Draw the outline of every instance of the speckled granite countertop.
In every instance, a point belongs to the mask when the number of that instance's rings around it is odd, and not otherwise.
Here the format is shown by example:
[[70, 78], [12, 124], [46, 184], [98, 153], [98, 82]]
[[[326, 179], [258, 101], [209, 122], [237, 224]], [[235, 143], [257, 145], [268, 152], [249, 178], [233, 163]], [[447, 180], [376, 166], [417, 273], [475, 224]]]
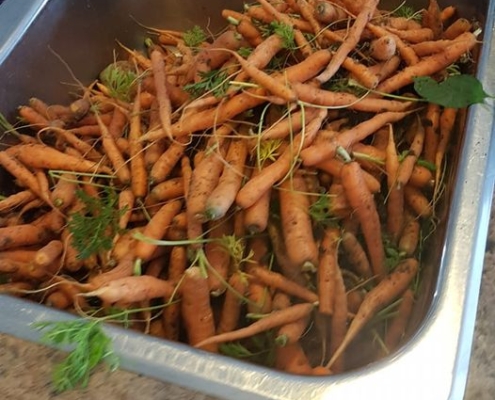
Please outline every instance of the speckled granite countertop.
[[[23, 341], [0, 333], [0, 398], [4, 400], [125, 400], [216, 400], [210, 396], [120, 370], [112, 373], [101, 370], [94, 374], [87, 389], [56, 395], [51, 391], [50, 379], [51, 367], [61, 359], [61, 353], [43, 346]], [[492, 210], [485, 260], [470, 368], [465, 400], [495, 400], [495, 228], [495, 201]]]

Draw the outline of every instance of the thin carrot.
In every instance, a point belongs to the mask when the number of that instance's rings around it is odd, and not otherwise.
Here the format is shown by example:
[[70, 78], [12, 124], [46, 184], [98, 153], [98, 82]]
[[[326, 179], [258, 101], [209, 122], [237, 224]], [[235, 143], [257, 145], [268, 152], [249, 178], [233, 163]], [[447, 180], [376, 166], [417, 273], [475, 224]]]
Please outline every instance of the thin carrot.
[[276, 347], [275, 364], [275, 368], [282, 371], [295, 374], [306, 375], [312, 375], [313, 372], [309, 360], [304, 351], [300, 343], [294, 343], [283, 347], [278, 346]]
[[131, 182], [131, 188], [136, 198], [144, 198], [148, 191], [148, 177], [144, 157], [144, 152], [140, 138], [142, 134], [141, 125], [141, 111], [139, 91], [135, 97], [130, 118], [130, 125], [128, 137], [129, 143]]
[[406, 256], [411, 257], [415, 252], [419, 244], [420, 232], [420, 224], [417, 218], [415, 218], [408, 214], [406, 217], [406, 222], [402, 233], [398, 243], [398, 247], [399, 251], [403, 252]]
[[314, 308], [313, 303], [301, 303], [292, 306], [285, 309], [274, 311], [244, 328], [229, 332], [222, 333], [201, 341], [195, 344], [195, 347], [203, 348], [206, 346], [243, 339], [244, 338], [253, 336], [257, 334], [283, 325], [300, 319], [306, 316], [312, 312]]
[[410, 128], [414, 132], [414, 137], [413, 141], [410, 146], [409, 151], [407, 155], [402, 161], [398, 169], [396, 183], [398, 187], [402, 187], [406, 185], [411, 177], [414, 167], [423, 150], [424, 141], [425, 137], [425, 131], [424, 127], [420, 122], [417, 117]]
[[154, 50], [151, 53], [150, 57], [156, 92], [156, 98], [158, 102], [160, 119], [162, 128], [166, 135], [170, 138], [172, 137], [171, 126], [172, 122], [172, 107], [170, 99], [168, 95], [166, 82], [165, 69], [165, 65], [161, 51]]
[[397, 315], [393, 318], [391, 322], [387, 327], [387, 331], [384, 338], [384, 343], [386, 348], [389, 353], [396, 350], [405, 334], [410, 317], [414, 304], [414, 294], [412, 290], [408, 288], [402, 295], [400, 304], [397, 311]]
[[388, 275], [374, 288], [365, 296], [364, 300], [352, 321], [346, 333], [345, 337], [333, 354], [326, 366], [330, 368], [343, 353], [351, 342], [375, 314], [379, 310], [389, 304], [396, 298], [402, 294], [407, 288], [416, 274], [418, 269], [418, 263], [416, 259], [409, 258], [404, 260], [396, 267], [392, 273]]
[[277, 335], [274, 340], [276, 345], [279, 346], [284, 347], [295, 343], [299, 343], [299, 341], [306, 331], [309, 323], [310, 315], [303, 316], [303, 318], [281, 326], [277, 331]]
[[[164, 337], [170, 340], [178, 340], [180, 331], [181, 306], [179, 302], [170, 304], [164, 309], [162, 321], [164, 330]], [[168, 269], [168, 275], [167, 279], [174, 284], [178, 283], [187, 267], [188, 262], [186, 248], [182, 246], [174, 246], [170, 253]]]
[[213, 241], [205, 244], [204, 249], [205, 255], [208, 261], [209, 266], [211, 266], [213, 270], [208, 271], [208, 284], [212, 296], [220, 296], [226, 289], [225, 282], [228, 280], [229, 268], [231, 264], [231, 255], [228, 248], [221, 241], [223, 238], [233, 234], [233, 223], [231, 217], [224, 217], [216, 221], [211, 221], [208, 225], [208, 239], [213, 240]]
[[388, 188], [386, 208], [387, 206], [387, 218], [386, 223], [387, 231], [391, 237], [392, 243], [396, 243], [403, 227], [404, 221], [404, 200], [403, 185], [398, 180], [400, 169], [400, 165], [395, 143], [393, 130], [389, 129], [389, 142], [386, 149], [387, 153], [385, 164], [385, 166], [387, 177], [387, 190]]
[[312, 291], [302, 286], [279, 273], [272, 271], [260, 266], [251, 266], [248, 273], [254, 277], [257, 280], [270, 287], [291, 295], [305, 301], [313, 303], [318, 302], [318, 295]]
[[353, 233], [349, 231], [342, 232], [341, 240], [342, 248], [346, 257], [346, 259], [350, 264], [351, 268], [358, 276], [363, 278], [368, 279], [372, 277], [372, 272], [368, 258], [362, 246], [356, 237]]
[[12, 211], [13, 209], [33, 200], [37, 197], [32, 191], [28, 190], [24, 190], [10, 195], [0, 200], [0, 213]]

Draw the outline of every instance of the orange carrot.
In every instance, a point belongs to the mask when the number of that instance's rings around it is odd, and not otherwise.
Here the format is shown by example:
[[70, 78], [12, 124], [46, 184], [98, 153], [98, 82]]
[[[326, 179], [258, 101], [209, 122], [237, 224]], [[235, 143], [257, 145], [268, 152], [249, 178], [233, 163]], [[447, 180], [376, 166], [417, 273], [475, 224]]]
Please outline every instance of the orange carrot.
[[208, 197], [206, 201], [205, 210], [205, 215], [207, 219], [215, 220], [224, 216], [234, 202], [237, 194], [241, 186], [244, 175], [243, 172], [248, 152], [245, 140], [240, 139], [231, 141], [226, 156], [223, 172], [219, 179], [218, 184]]
[[293, 264], [298, 265], [305, 271], [316, 271], [318, 263], [318, 251], [313, 234], [311, 219], [309, 213], [309, 208], [310, 204], [307, 195], [307, 191], [304, 179], [301, 174], [295, 173], [293, 177], [284, 181], [280, 186], [279, 195], [281, 223], [282, 227], [287, 255]]
[[271, 271], [263, 267], [257, 266], [251, 266], [248, 273], [253, 276], [257, 280], [270, 287], [276, 289], [305, 301], [313, 303], [318, 302], [318, 295], [310, 290], [287, 278], [279, 273]]
[[208, 285], [213, 296], [219, 296], [226, 290], [225, 282], [228, 278], [229, 268], [231, 264], [231, 255], [228, 248], [221, 242], [222, 238], [233, 234], [233, 228], [232, 219], [228, 217], [224, 217], [217, 221], [211, 221], [208, 225], [208, 238], [215, 241], [204, 244], [204, 251], [209, 264], [213, 270], [208, 270]]
[[167, 148], [161, 155], [152, 167], [149, 174], [149, 178], [152, 183], [156, 184], [164, 181], [168, 177], [172, 170], [181, 158], [186, 150], [187, 138], [180, 138], [175, 141], [169, 144]]
[[[179, 340], [180, 318], [181, 307], [180, 303], [171, 303], [164, 309], [162, 321], [164, 330], [164, 337], [170, 340]], [[174, 246], [170, 253], [168, 269], [168, 280], [174, 284], [178, 283], [187, 267], [187, 257], [186, 248], [181, 246]]]
[[347, 261], [349, 262], [352, 269], [358, 276], [363, 278], [368, 279], [372, 277], [372, 273], [369, 261], [365, 251], [356, 237], [353, 233], [349, 231], [345, 231], [342, 235], [341, 240], [342, 244], [342, 248], [346, 257]]
[[184, 278], [180, 287], [180, 292], [182, 297], [181, 304], [182, 316], [189, 343], [194, 346], [198, 346], [200, 344], [204, 344], [203, 349], [213, 352], [218, 352], [217, 343], [204, 343], [215, 335], [215, 323], [210, 301], [210, 294], [207, 281], [198, 267], [190, 267], [184, 273]]
[[465, 32], [469, 32], [471, 30], [472, 26], [471, 22], [468, 20], [464, 18], [459, 18], [450, 25], [443, 33], [443, 38], [447, 40], [451, 40], [455, 39]]
[[320, 245], [320, 258], [318, 266], [317, 284], [318, 292], [318, 307], [319, 313], [327, 315], [332, 315], [334, 306], [335, 284], [335, 276], [338, 272], [339, 267], [338, 262], [338, 250], [340, 239], [340, 232], [339, 228], [327, 228], [324, 233], [324, 235]]
[[396, 51], [396, 44], [395, 40], [393, 36], [389, 35], [390, 36], [383, 36], [376, 39], [371, 42], [370, 47], [370, 56], [375, 59], [379, 61], [385, 61], [391, 59], [395, 55]]
[[14, 208], [19, 207], [35, 199], [36, 195], [30, 190], [24, 190], [10, 195], [0, 200], [0, 213], [9, 212], [13, 210]]
[[348, 200], [356, 216], [360, 223], [365, 240], [373, 273], [378, 279], [383, 278], [385, 257], [381, 234], [381, 226], [375, 202], [371, 193], [367, 188], [364, 182], [360, 165], [354, 161], [350, 161], [345, 164], [341, 171], [341, 180]]
[[405, 185], [398, 182], [398, 177], [400, 169], [399, 159], [397, 154], [393, 131], [391, 128], [389, 134], [389, 142], [387, 146], [387, 155], [385, 165], [387, 176], [387, 186], [388, 190], [386, 208], [387, 206], [387, 219], [386, 223], [387, 229], [393, 243], [396, 243], [403, 227], [404, 219], [404, 199], [403, 186]]
[[[37, 251], [34, 257], [34, 264], [41, 268], [47, 268], [62, 254], [64, 247], [63, 243], [58, 240], [52, 240], [44, 246]], [[56, 270], [56, 268], [53, 269]]]
[[[151, 219], [145, 227], [142, 233], [145, 237], [153, 239], [162, 239], [171, 223], [172, 219], [180, 210], [182, 206], [182, 201], [178, 200], [174, 200], [163, 205], [155, 215]], [[149, 260], [157, 248], [156, 244], [149, 243], [143, 240], [138, 242], [134, 250], [135, 257], [145, 261]]]
[[232, 331], [237, 328], [241, 314], [241, 307], [243, 303], [242, 297], [244, 296], [248, 288], [248, 284], [246, 279], [241, 272], [237, 271], [231, 275], [228, 281], [230, 288], [226, 291], [221, 313], [216, 333], [219, 334]]
[[368, 293], [351, 323], [343, 340], [335, 351], [327, 364], [327, 368], [331, 368], [334, 363], [343, 353], [351, 342], [361, 330], [379, 310], [389, 304], [404, 292], [407, 288], [416, 274], [418, 269], [418, 263], [416, 259], [409, 258], [404, 260], [396, 267], [392, 273], [388, 275], [374, 288]]
[[384, 340], [385, 347], [389, 353], [397, 349], [404, 335], [413, 309], [414, 301], [414, 294], [412, 290], [408, 288], [401, 297], [401, 301], [397, 311], [397, 315], [392, 320], [390, 324], [388, 325], [386, 334]]
[[113, 304], [117, 302], [132, 303], [145, 301], [160, 297], [170, 298], [174, 290], [173, 285], [168, 281], [146, 275], [139, 276], [130, 276], [117, 279], [110, 281], [96, 289], [83, 294], [87, 297], [97, 296], [103, 301], [108, 304]]
[[313, 303], [301, 303], [292, 306], [285, 309], [274, 311], [251, 324], [243, 328], [237, 330], [216, 335], [195, 344], [195, 347], [203, 348], [207, 346], [238, 340], [256, 335], [257, 334], [283, 325], [300, 319], [311, 313], [314, 307]]
[[413, 256], [416, 250], [419, 243], [420, 231], [420, 224], [418, 220], [409, 215], [408, 216], [403, 231], [398, 243], [398, 249], [409, 257]]
[[130, 125], [128, 137], [129, 143], [131, 182], [131, 188], [136, 198], [144, 198], [148, 192], [147, 172], [144, 157], [144, 153], [141, 142], [139, 141], [141, 136], [141, 110], [139, 92], [135, 97], [130, 118]]
[[172, 123], [172, 107], [170, 99], [168, 95], [166, 82], [165, 69], [165, 65], [161, 51], [153, 50], [150, 56], [157, 98], [159, 109], [159, 114], [162, 128], [166, 136], [172, 137], [171, 127]]

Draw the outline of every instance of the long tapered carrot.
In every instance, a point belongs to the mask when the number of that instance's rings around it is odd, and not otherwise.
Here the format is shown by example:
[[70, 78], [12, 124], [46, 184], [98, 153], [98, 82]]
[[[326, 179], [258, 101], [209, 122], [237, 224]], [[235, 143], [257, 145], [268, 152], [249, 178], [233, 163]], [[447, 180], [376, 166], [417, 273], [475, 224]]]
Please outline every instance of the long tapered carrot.
[[387, 175], [387, 215], [386, 225], [387, 231], [391, 237], [392, 243], [396, 243], [403, 227], [404, 221], [404, 197], [403, 184], [398, 183], [398, 177], [400, 166], [398, 155], [396, 150], [396, 146], [392, 128], [389, 131], [389, 142], [387, 146], [387, 154], [385, 162], [385, 167]]
[[266, 316], [245, 327], [237, 330], [216, 335], [195, 344], [195, 347], [205, 348], [205, 346], [243, 339], [282, 325], [298, 320], [311, 313], [314, 308], [314, 303], [301, 303], [292, 306], [285, 309], [274, 311]]
[[[244, 209], [244, 222], [246, 230], [251, 234], [261, 233], [267, 228], [270, 213], [271, 189], [269, 189], [252, 205]], [[253, 177], [260, 173], [261, 169], [255, 168], [251, 175]], [[263, 163], [265, 168], [269, 164], [269, 160]]]
[[397, 122], [405, 117], [410, 113], [406, 112], [385, 112], [383, 113], [377, 114], [373, 117], [343, 132], [333, 141], [319, 144], [318, 146], [311, 146], [301, 151], [301, 155], [304, 165], [308, 166], [312, 166], [334, 156], [337, 147], [340, 146], [348, 148], [354, 144], [365, 139], [382, 127], [387, 124]]
[[213, 352], [218, 352], [218, 347], [216, 342], [204, 343], [215, 336], [215, 323], [213, 313], [210, 302], [210, 295], [207, 280], [202, 274], [198, 267], [193, 266], [186, 270], [180, 287], [182, 316], [189, 344], [198, 347], [199, 343], [203, 349]]
[[387, 327], [387, 331], [385, 335], [384, 342], [386, 349], [390, 352], [396, 350], [404, 336], [413, 310], [414, 302], [414, 295], [413, 290], [409, 289], [405, 291], [401, 297], [401, 302], [397, 311], [397, 315], [393, 318], [391, 322]]
[[318, 295], [305, 287], [300, 285], [279, 273], [271, 271], [263, 267], [258, 266], [254, 266], [249, 269], [249, 274], [253, 276], [256, 279], [268, 286], [301, 299], [302, 300], [313, 303], [318, 301]]
[[11, 210], [35, 199], [36, 195], [32, 191], [28, 190], [23, 190], [13, 194], [12, 194], [0, 200], [0, 213], [7, 212], [11, 211]]
[[142, 134], [141, 119], [141, 110], [139, 93], [135, 96], [132, 108], [132, 112], [130, 116], [130, 125], [128, 137], [129, 143], [131, 182], [131, 188], [136, 198], [144, 198], [148, 191], [148, 176], [145, 163], [143, 147], [140, 138]]
[[150, 57], [153, 75], [159, 110], [159, 115], [162, 128], [166, 136], [172, 137], [171, 127], [172, 123], [172, 105], [167, 90], [165, 71], [165, 65], [161, 51], [154, 50], [151, 53]]
[[350, 161], [345, 164], [341, 172], [341, 180], [348, 200], [359, 222], [365, 239], [367, 250], [369, 255], [373, 273], [378, 279], [382, 279], [385, 269], [384, 263], [385, 259], [384, 249], [382, 239], [381, 225], [376, 206], [373, 196], [366, 186], [363, 179], [360, 165], [354, 161]]
[[418, 261], [411, 258], [404, 260], [396, 267], [392, 273], [388, 275], [374, 288], [366, 295], [358, 311], [354, 317], [346, 333], [345, 337], [333, 354], [326, 366], [330, 369], [334, 363], [343, 353], [351, 342], [377, 312], [382, 308], [389, 304], [405, 291], [417, 273], [418, 267]]
[[231, 218], [227, 217], [224, 217], [216, 221], [209, 222], [208, 227], [208, 239], [212, 241], [204, 245], [204, 252], [210, 266], [212, 267], [213, 271], [208, 271], [208, 283], [212, 296], [220, 296], [226, 289], [225, 282], [228, 280], [229, 268], [231, 264], [231, 255], [228, 248], [221, 242], [222, 238], [233, 234], [233, 223]]
[[398, 187], [402, 187], [406, 185], [411, 177], [414, 167], [416, 163], [423, 151], [424, 142], [425, 138], [425, 130], [423, 124], [419, 123], [421, 122], [417, 118], [410, 128], [415, 131], [413, 141], [410, 146], [409, 151], [407, 155], [402, 161], [398, 169], [397, 174], [396, 183]]

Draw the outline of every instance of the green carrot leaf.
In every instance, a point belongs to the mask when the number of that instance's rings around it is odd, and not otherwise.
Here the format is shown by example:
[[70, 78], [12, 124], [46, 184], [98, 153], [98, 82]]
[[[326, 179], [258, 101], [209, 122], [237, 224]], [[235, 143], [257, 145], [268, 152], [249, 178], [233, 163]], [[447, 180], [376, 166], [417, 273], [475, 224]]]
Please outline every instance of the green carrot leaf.
[[202, 28], [196, 25], [191, 29], [184, 32], [183, 37], [184, 43], [189, 47], [193, 48], [197, 47], [207, 39], [207, 35]]
[[483, 103], [486, 98], [494, 98], [485, 92], [481, 83], [476, 77], [464, 73], [459, 75], [452, 75], [448, 77], [443, 81], [439, 83], [430, 77], [424, 76], [414, 78], [414, 88], [419, 95], [429, 102], [441, 105], [441, 106], [451, 108], [462, 108], [479, 103]]
[[70, 345], [72, 349], [64, 360], [54, 368], [52, 377], [54, 387], [57, 392], [67, 391], [79, 386], [83, 388], [87, 386], [91, 374], [96, 367], [103, 361], [109, 366], [112, 371], [118, 368], [119, 362], [118, 358], [113, 352], [111, 345], [111, 339], [106, 335], [102, 329], [99, 321], [73, 320], [71, 321], [41, 322], [33, 324], [35, 328], [41, 331], [45, 331], [42, 336], [42, 341], [48, 344], [55, 345]]

